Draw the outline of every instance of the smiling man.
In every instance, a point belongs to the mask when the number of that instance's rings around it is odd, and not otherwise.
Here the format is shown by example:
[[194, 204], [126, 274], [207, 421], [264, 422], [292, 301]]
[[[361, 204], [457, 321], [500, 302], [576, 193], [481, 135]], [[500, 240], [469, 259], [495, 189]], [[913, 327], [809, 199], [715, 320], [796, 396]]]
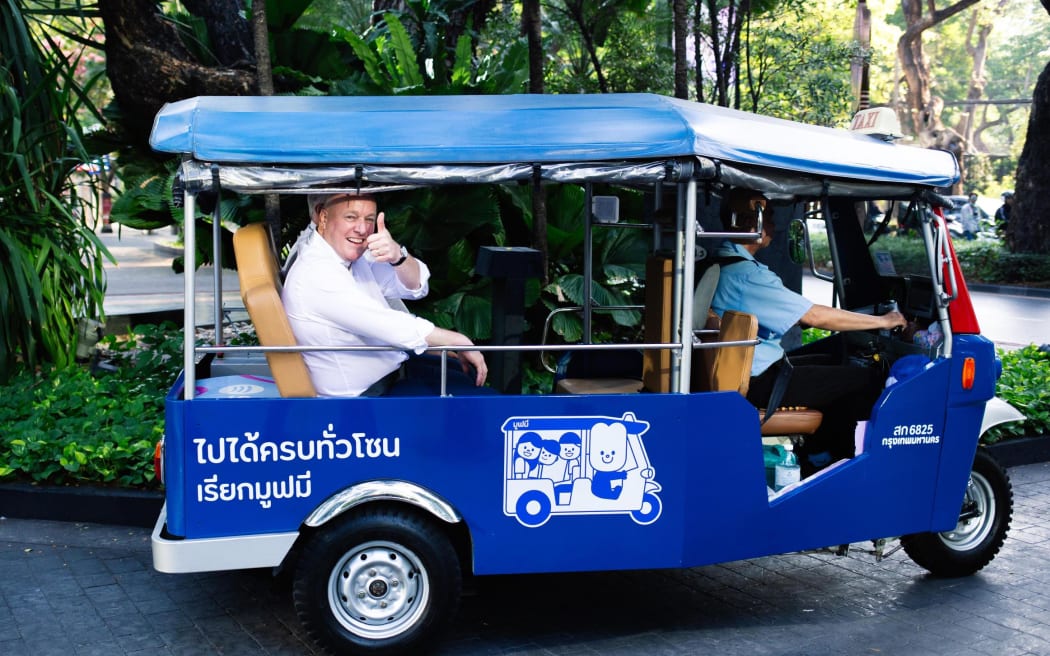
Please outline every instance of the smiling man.
[[[422, 318], [390, 308], [385, 298], [420, 299], [428, 293], [429, 269], [395, 240], [386, 227], [384, 214], [378, 212], [376, 198], [367, 195], [335, 194], [317, 203], [317, 232], [305, 242], [287, 276], [282, 297], [293, 332], [300, 345], [321, 346], [391, 346], [404, 350], [304, 352], [304, 358], [318, 393], [325, 396], [383, 395], [401, 376], [401, 365], [409, 358], [405, 351], [419, 355], [431, 346], [473, 346], [472, 341], [460, 333], [439, 328]], [[459, 359], [466, 373], [470, 364], [475, 369], [466, 385], [483, 386], [488, 371], [480, 351], [459, 351]], [[450, 376], [450, 390], [458, 383]]]

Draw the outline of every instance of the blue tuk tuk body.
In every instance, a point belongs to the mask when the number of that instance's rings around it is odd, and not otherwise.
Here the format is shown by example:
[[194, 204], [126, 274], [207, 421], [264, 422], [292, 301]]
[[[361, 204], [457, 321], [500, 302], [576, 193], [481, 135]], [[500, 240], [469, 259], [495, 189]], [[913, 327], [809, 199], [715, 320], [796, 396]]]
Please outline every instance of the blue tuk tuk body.
[[[185, 370], [167, 397], [163, 459], [166, 505], [154, 535], [154, 566], [169, 573], [289, 565], [291, 558], [332, 560], [302, 579], [303, 598], [320, 585], [315, 601], [296, 604], [312, 635], [331, 648], [383, 653], [416, 648], [433, 633], [455, 562], [426, 556], [436, 536], [448, 536], [458, 560], [477, 575], [689, 567], [896, 536], [949, 534], [967, 517], [994, 512], [994, 494], [967, 507], [975, 480], [995, 487], [996, 474], [971, 475], [1000, 367], [992, 344], [978, 333], [957, 267], [948, 272], [935, 317], [952, 337], [923, 369], [887, 385], [867, 421], [857, 426], [856, 455], [775, 493], [769, 489], [758, 410], [736, 391], [697, 392], [689, 390], [691, 297], [693, 268], [697, 182], [751, 186], [798, 199], [837, 196], [912, 200], [955, 181], [959, 172], [951, 154], [889, 144], [871, 136], [792, 123], [714, 107], [648, 95], [407, 98], [199, 98], [168, 106], [157, 116], [152, 143], [158, 150], [182, 154], [189, 217], [195, 194], [206, 191], [306, 193], [310, 191], [459, 183], [616, 183], [679, 188], [675, 283], [674, 382], [666, 393], [505, 395], [345, 398], [281, 398], [270, 384], [235, 374], [229, 382], [197, 379], [200, 350], [188, 340]], [[414, 564], [391, 575], [358, 570], [335, 542], [360, 534], [362, 561], [385, 549]], [[433, 586], [430, 594], [403, 598], [389, 617], [373, 616], [405, 574]], [[187, 278], [187, 334], [193, 334], [193, 281]], [[427, 526], [427, 540], [400, 539], [409, 526]], [[358, 592], [350, 593], [341, 579], [367, 581]], [[185, 243], [195, 243], [191, 217]]]
[[[473, 571], [486, 574], [687, 567], [920, 532], [947, 530], [955, 526], [973, 458], [985, 401], [993, 395], [993, 375], [971, 390], [961, 390], [961, 372], [953, 361], [941, 361], [920, 375], [888, 387], [865, 428], [860, 455], [769, 499], [757, 410], [736, 392], [584, 396], [503, 396], [349, 399], [180, 399], [177, 385], [167, 400], [165, 473], [168, 533], [189, 540], [297, 532], [323, 501], [351, 487], [376, 480], [409, 482], [445, 501], [462, 519], [470, 534]], [[513, 439], [527, 430], [545, 433], [592, 432], [595, 424], [622, 428], [624, 447], [630, 434], [645, 451], [616, 470], [635, 475], [648, 468], [647, 481], [657, 485], [658, 514], [639, 522], [643, 499], [606, 500], [586, 511], [560, 512], [552, 493], [546, 504], [547, 521], [523, 521], [520, 498], [508, 496], [520, 480], [513, 477]], [[994, 348], [981, 337], [967, 337], [958, 348], [981, 363], [976, 368], [994, 372]], [[592, 486], [596, 470], [588, 464], [576, 480]], [[538, 473], [527, 482], [550, 482]]]

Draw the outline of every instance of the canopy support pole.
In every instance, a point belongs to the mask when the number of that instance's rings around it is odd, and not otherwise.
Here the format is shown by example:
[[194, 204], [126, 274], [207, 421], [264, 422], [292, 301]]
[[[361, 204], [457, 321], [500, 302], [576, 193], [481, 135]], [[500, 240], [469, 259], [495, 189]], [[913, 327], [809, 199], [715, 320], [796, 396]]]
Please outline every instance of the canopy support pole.
[[690, 393], [692, 346], [693, 291], [694, 287], [696, 242], [696, 201], [697, 187], [696, 180], [691, 178], [685, 186], [686, 191], [684, 225], [684, 251], [680, 260], [682, 264], [681, 293], [676, 294], [676, 298], [681, 298], [681, 313], [676, 315], [678, 322], [678, 342], [681, 346], [680, 353], [679, 379], [677, 385], [672, 384], [672, 391]]
[[195, 230], [196, 196], [188, 192], [184, 192], [184, 242], [187, 246], [184, 250], [184, 372], [184, 388], [183, 399], [188, 400], [193, 400], [195, 389], [195, 326], [196, 322], [195, 313], [195, 284], [196, 254], [194, 246], [196, 242]]

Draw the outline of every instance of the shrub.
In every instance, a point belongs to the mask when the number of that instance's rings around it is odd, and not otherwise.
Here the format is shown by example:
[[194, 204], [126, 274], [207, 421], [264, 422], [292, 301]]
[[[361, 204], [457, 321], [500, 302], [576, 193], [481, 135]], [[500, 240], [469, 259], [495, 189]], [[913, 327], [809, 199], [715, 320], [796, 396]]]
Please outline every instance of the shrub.
[[47, 368], [36, 371], [23, 370], [0, 390], [5, 399], [0, 412], [0, 480], [67, 485], [86, 483], [128, 487], [148, 488], [157, 486], [152, 467], [152, 452], [164, 429], [164, 396], [181, 368], [182, 333], [171, 323], [160, 326], [144, 326], [122, 338], [106, 338], [105, 343], [116, 366], [116, 371], [93, 371], [85, 365]]
[[[993, 241], [959, 241], [954, 243], [958, 259], [966, 281], [974, 283], [1010, 284], [1038, 287], [1050, 287], [1050, 256], [1022, 253], [1009, 253], [1000, 243]], [[873, 248], [891, 253], [894, 264], [898, 272], [914, 272], [927, 270], [926, 253], [922, 240], [913, 236], [896, 236], [888, 235], [880, 238]], [[814, 233], [811, 237], [815, 261], [820, 265], [831, 260], [826, 235]]]
[[1050, 379], [1050, 354], [1045, 347], [1030, 345], [1021, 349], [1007, 352], [1000, 350], [999, 354], [1003, 362], [1003, 372], [998, 382], [996, 394], [1024, 413], [1027, 419], [1023, 422], [1014, 422], [998, 426], [990, 430], [984, 437], [983, 442], [991, 444], [1006, 438], [1028, 435], [1050, 435], [1050, 388], [1046, 384]]

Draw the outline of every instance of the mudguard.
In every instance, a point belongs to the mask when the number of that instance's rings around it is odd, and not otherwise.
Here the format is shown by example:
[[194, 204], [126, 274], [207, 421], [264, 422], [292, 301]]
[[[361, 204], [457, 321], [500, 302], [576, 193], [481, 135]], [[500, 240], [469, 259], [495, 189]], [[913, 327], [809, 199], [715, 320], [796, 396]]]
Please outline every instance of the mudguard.
[[991, 428], [998, 425], [1015, 421], [1022, 421], [1026, 418], [1024, 414], [1019, 411], [1004, 400], [996, 396], [987, 401], [980, 430], [980, 435], [982, 435]]

